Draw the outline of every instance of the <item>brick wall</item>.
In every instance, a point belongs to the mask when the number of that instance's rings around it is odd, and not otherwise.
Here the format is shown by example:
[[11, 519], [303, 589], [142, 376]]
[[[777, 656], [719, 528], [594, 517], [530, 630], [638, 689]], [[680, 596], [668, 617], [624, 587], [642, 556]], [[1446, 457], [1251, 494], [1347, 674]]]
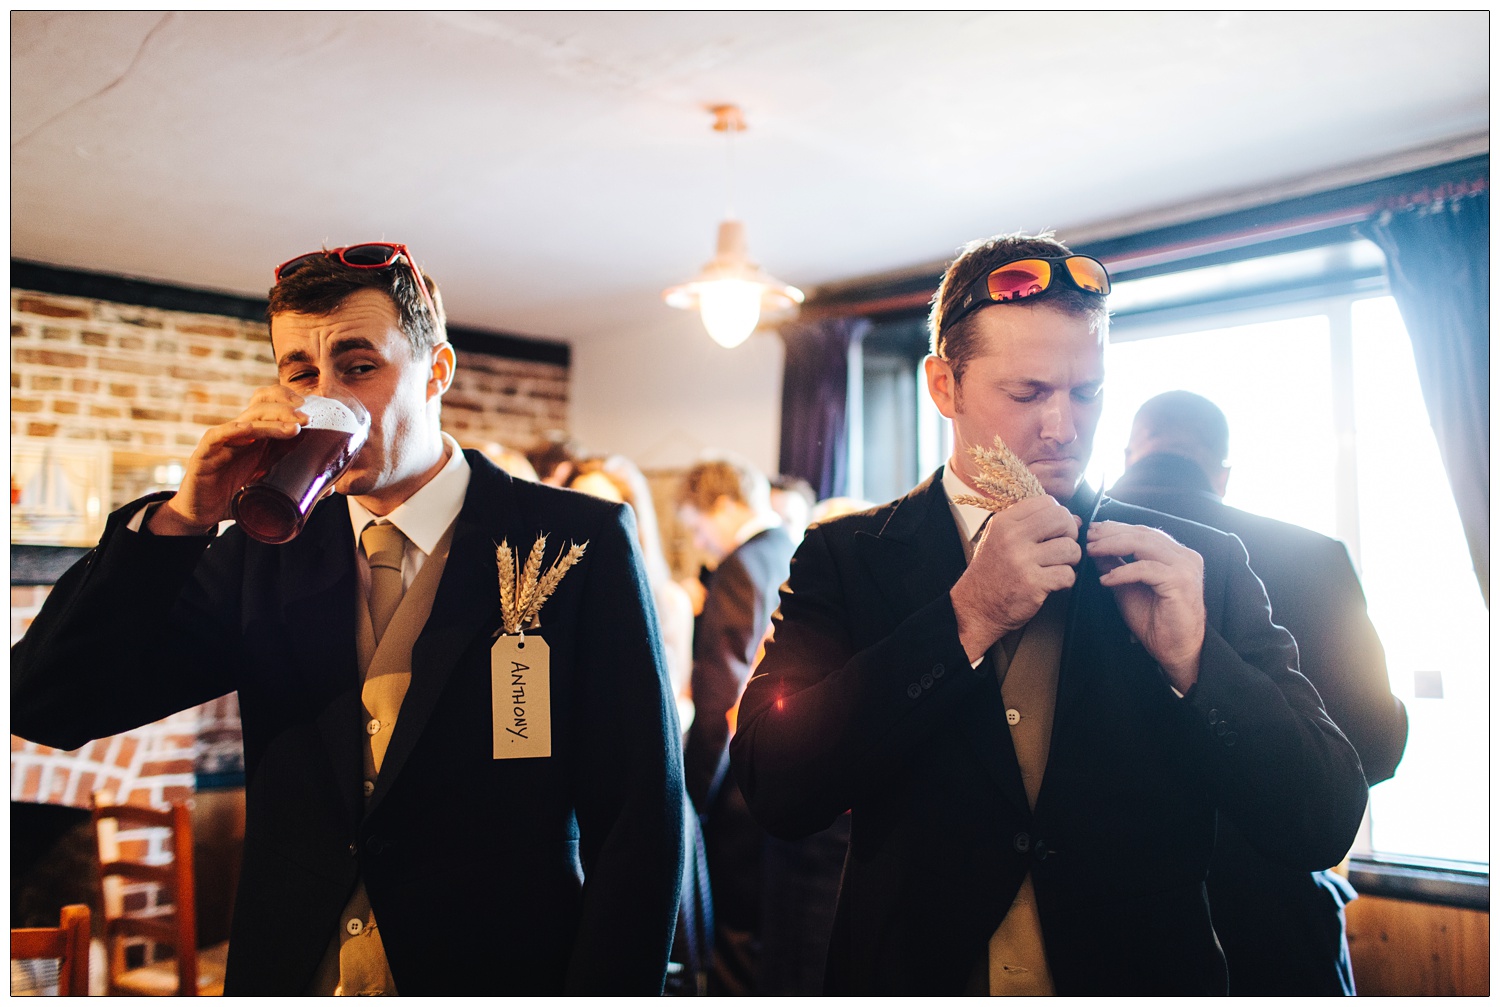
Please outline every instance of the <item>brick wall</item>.
[[[110, 510], [161, 484], [163, 468], [186, 459], [207, 426], [229, 421], [241, 411], [252, 389], [275, 381], [274, 363], [263, 322], [25, 290], [11, 290], [11, 431], [16, 447], [55, 443], [100, 445], [113, 458]], [[92, 790], [112, 789], [120, 802], [160, 805], [191, 794], [195, 772], [221, 772], [234, 760], [239, 741], [238, 708], [232, 696], [68, 754], [12, 738], [12, 799], [87, 807]], [[542, 445], [554, 431], [567, 429], [569, 368], [565, 365], [522, 361], [467, 348], [460, 351], [455, 383], [444, 401], [444, 427], [465, 447], [496, 442], [525, 451]], [[47, 588], [12, 588], [12, 643], [19, 639], [44, 598]]]
[[463, 446], [480, 446], [494, 442], [526, 452], [545, 446], [553, 434], [568, 430], [569, 370], [565, 365], [517, 360], [463, 349], [457, 351], [458, 362], [453, 384], [443, 400], [443, 427]]
[[[241, 411], [252, 389], [275, 381], [274, 361], [262, 322], [120, 304], [108, 301], [12, 290], [11, 429], [17, 441], [102, 442], [115, 451], [186, 458], [207, 426], [229, 421]], [[463, 444], [497, 442], [525, 451], [544, 444], [552, 432], [567, 430], [569, 368], [565, 365], [518, 360], [462, 348], [453, 386], [444, 400], [444, 427]]]
[[252, 388], [275, 381], [275, 368], [263, 324], [211, 315], [199, 315], [57, 295], [12, 290], [11, 405], [13, 438], [102, 442], [114, 449], [185, 457], [196, 444], [204, 427], [232, 419], [243, 407]]

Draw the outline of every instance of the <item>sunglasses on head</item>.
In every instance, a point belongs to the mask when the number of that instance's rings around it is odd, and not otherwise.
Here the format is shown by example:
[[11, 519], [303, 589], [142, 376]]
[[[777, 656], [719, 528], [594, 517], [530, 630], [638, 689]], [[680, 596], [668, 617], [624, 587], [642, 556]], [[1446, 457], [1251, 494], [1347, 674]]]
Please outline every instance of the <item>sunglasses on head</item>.
[[1002, 264], [974, 282], [944, 320], [943, 328], [947, 328], [972, 311], [989, 304], [1011, 302], [1040, 295], [1053, 288], [1055, 282], [1084, 292], [1107, 296], [1110, 291], [1110, 281], [1104, 265], [1092, 257], [1081, 255], [1022, 258]]
[[434, 319], [439, 316], [421, 272], [416, 266], [405, 244], [382, 242], [371, 242], [303, 254], [286, 261], [275, 269], [275, 279], [277, 283], [311, 261], [328, 257], [336, 258], [345, 266], [362, 269], [377, 269], [389, 267], [403, 261], [411, 271], [418, 288]]

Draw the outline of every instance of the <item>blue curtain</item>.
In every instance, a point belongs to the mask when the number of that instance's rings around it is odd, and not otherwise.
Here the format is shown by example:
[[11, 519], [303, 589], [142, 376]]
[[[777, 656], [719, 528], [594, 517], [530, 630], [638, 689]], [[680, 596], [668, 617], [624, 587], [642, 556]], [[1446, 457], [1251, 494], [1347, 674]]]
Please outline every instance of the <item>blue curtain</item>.
[[871, 322], [857, 317], [789, 323], [780, 330], [786, 346], [782, 400], [780, 473], [804, 478], [816, 490], [819, 500], [847, 493], [847, 398], [849, 349], [853, 341], [863, 337]]
[[1410, 208], [1385, 212], [1364, 226], [1364, 231], [1386, 254], [1391, 289], [1410, 335], [1423, 396], [1462, 521], [1481, 590], [1488, 607], [1489, 425], [1489, 210], [1487, 181], [1468, 186], [1462, 194], [1439, 193], [1437, 198]]

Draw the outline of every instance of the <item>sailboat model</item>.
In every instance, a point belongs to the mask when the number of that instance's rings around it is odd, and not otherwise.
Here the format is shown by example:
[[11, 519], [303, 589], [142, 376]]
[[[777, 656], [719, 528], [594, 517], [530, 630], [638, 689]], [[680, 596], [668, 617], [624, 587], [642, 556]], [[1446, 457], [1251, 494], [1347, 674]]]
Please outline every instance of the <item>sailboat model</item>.
[[38, 532], [50, 531], [85, 521], [86, 515], [71, 484], [65, 466], [53, 456], [50, 447], [44, 449], [39, 469], [23, 486], [14, 514], [23, 525]]

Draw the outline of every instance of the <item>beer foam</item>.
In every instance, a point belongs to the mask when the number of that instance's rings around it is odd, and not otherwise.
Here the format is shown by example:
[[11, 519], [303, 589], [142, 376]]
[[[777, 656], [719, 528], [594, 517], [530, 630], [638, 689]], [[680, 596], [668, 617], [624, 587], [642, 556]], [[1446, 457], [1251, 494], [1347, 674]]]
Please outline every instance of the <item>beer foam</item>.
[[315, 395], [308, 395], [297, 409], [309, 417], [308, 428], [335, 430], [354, 436], [367, 428], [368, 419], [356, 414], [350, 406], [339, 400]]

